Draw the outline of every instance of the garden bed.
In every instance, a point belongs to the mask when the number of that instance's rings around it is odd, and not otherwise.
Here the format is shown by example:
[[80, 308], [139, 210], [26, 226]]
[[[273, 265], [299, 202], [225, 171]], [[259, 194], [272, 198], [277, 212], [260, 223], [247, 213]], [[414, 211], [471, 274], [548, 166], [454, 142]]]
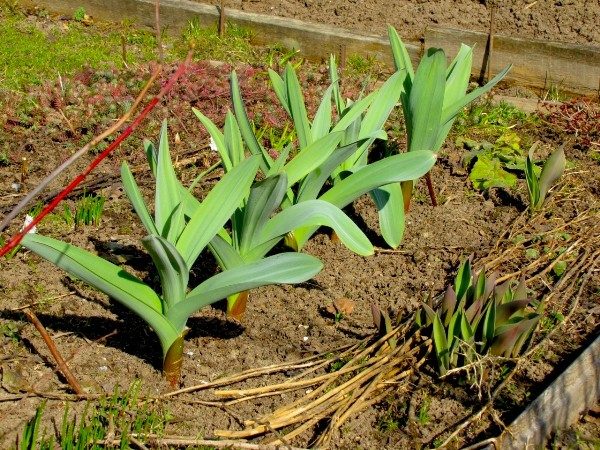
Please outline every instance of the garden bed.
[[[597, 104], [574, 101], [530, 116], [510, 107], [485, 101], [463, 113], [440, 155], [432, 175], [441, 205], [431, 207], [424, 184], [419, 185], [407, 221], [405, 240], [397, 251], [387, 249], [378, 231], [376, 211], [368, 198], [361, 198], [346, 210], [378, 247], [373, 257], [359, 257], [331, 240], [325, 230], [310, 241], [305, 251], [324, 260], [325, 270], [308, 282], [294, 286], [274, 286], [253, 290], [243, 322], [228, 319], [219, 308], [208, 308], [191, 318], [185, 346], [182, 387], [199, 386], [243, 371], [319, 355], [331, 359], [341, 347], [367, 342], [375, 335], [371, 314], [371, 302], [391, 311], [397, 321], [408, 320], [429, 293], [438, 294], [450, 283], [460, 262], [472, 253], [476, 265], [516, 279], [524, 275], [536, 298], [545, 300], [545, 311], [527, 358], [491, 365], [498, 372], [469, 385], [460, 375], [439, 381], [431, 358], [410, 374], [408, 389], [395, 392], [348, 421], [333, 435], [333, 448], [410, 448], [439, 445], [450, 438], [451, 432], [474, 417], [448, 445], [461, 447], [496, 435], [598, 334], [600, 310], [598, 267], [598, 153]], [[150, 398], [143, 413], [138, 401], [127, 403], [124, 413], [152, 418], [153, 425], [143, 431], [168, 435], [213, 437], [217, 430], [239, 430], [248, 421], [306, 394], [306, 389], [233, 405], [222, 404], [212, 389], [161, 398], [170, 388], [162, 377], [160, 346], [150, 328], [126, 310], [23, 248], [11, 259], [2, 259], [0, 285], [3, 300], [0, 321], [2, 376], [0, 446], [10, 445], [43, 399], [47, 399], [45, 415], [60, 427], [66, 400], [74, 400], [53, 368], [48, 351], [33, 327], [26, 322], [19, 308], [32, 304], [90, 397], [127, 391], [135, 379], [141, 380], [139, 399]], [[153, 184], [141, 147], [141, 138], [157, 139], [161, 119], [167, 119], [178, 175], [186, 184], [218, 159], [208, 148], [208, 137], [189, 108], [194, 105], [221, 125], [229, 102], [229, 65], [197, 62], [142, 129], [89, 180], [87, 192], [106, 197], [101, 226], [81, 225], [74, 229], [61, 206], [38, 230], [98, 253], [126, 267], [145, 280], [156, 282], [149, 259], [138, 241], [144, 234], [118, 180], [118, 167], [124, 158], [131, 164], [146, 198], [152, 198]], [[91, 129], [93, 135], [126, 109], [151, 71], [147, 63], [127, 69], [86, 70], [71, 77], [50, 80], [26, 94], [32, 108], [21, 109], [16, 101], [3, 104], [2, 136], [6, 160], [0, 169], [1, 210], [5, 214], [20, 196], [69, 154]], [[484, 141], [494, 143], [502, 136], [518, 136], [517, 147], [524, 149], [539, 139], [544, 156], [564, 142], [569, 166], [541, 212], [529, 217], [523, 178], [511, 189], [493, 188], [483, 193], [473, 189], [464, 160], [467, 150]], [[236, 65], [247, 106], [256, 122], [281, 133], [286, 118], [269, 89], [264, 67]], [[328, 79], [323, 67], [306, 65], [300, 70], [309, 108], [313, 111]], [[241, 382], [236, 388], [265, 385], [284, 381], [300, 369], [288, 369]], [[397, 112], [389, 123], [392, 146], [405, 147], [405, 134]], [[345, 93], [355, 98], [365, 73], [344, 77]], [[191, 275], [199, 280], [216, 270], [207, 253]], [[319, 426], [303, 433], [291, 443], [308, 447]], [[52, 188], [61, 188], [93, 155], [58, 179]], [[201, 198], [221, 174], [219, 170], [196, 188]], [[333, 304], [347, 298], [354, 308], [339, 316]], [[70, 408], [81, 417], [84, 403], [75, 401]], [[73, 210], [81, 192], [67, 202]], [[320, 373], [329, 373], [336, 368], [327, 363]], [[14, 222], [9, 230], [16, 232], [21, 224]], [[14, 183], [23, 184], [16, 193]]]

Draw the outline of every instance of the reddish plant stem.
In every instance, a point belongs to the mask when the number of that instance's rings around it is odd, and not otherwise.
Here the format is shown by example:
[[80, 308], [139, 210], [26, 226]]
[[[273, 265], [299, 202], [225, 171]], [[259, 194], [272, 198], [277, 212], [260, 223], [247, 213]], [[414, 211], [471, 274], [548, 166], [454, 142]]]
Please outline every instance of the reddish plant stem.
[[43, 325], [39, 320], [35, 314], [30, 308], [22, 310], [29, 320], [35, 327], [40, 334], [47, 346], [56, 362], [61, 373], [62, 373], [73, 390], [78, 395], [82, 395], [85, 393], [77, 380], [62, 357], [55, 344]]
[[431, 201], [433, 207], [434, 207], [438, 206], [437, 199], [432, 180], [430, 172], [428, 172], [425, 176], [426, 183]]
[[101, 153], [91, 162], [85, 170], [81, 173], [62, 191], [26, 226], [9, 240], [5, 246], [0, 249], [0, 258], [8, 252], [18, 245], [24, 236], [34, 227], [64, 199], [77, 185], [81, 183], [90, 172], [104, 159], [113, 151], [136, 129], [149, 113], [158, 103], [172, 88], [177, 80], [184, 73], [193, 53], [191, 51], [187, 56], [186, 60], [180, 65], [176, 71], [161, 90], [149, 103], [123, 132]]

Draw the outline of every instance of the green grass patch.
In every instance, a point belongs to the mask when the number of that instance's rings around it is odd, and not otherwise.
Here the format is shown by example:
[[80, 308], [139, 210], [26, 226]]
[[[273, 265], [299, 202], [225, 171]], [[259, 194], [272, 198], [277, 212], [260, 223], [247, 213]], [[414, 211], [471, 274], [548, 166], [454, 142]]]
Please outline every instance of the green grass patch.
[[0, 89], [22, 91], [30, 85], [41, 84], [44, 80], [73, 74], [87, 66], [99, 69], [113, 67], [124, 68], [122, 45], [125, 41], [127, 60], [129, 64], [148, 61], [154, 58], [155, 48], [155, 39], [151, 33], [125, 25], [114, 25], [96, 24], [90, 26], [74, 21], [28, 17], [0, 9]]

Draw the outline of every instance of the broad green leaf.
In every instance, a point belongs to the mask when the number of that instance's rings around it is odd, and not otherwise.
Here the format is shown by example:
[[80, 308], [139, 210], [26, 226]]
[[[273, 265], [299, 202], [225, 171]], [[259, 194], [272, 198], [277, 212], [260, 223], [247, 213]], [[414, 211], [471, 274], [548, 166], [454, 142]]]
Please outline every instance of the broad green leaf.
[[461, 305], [463, 304], [463, 298], [467, 292], [468, 289], [471, 284], [472, 275], [471, 270], [471, 262], [470, 258], [462, 263], [455, 278], [455, 283], [454, 290], [456, 294], [456, 297]]
[[145, 139], [143, 143], [144, 148], [148, 163], [153, 174], [156, 178], [157, 155], [157, 151], [153, 143], [149, 140]]
[[[407, 50], [394, 27], [388, 25], [388, 36], [390, 41], [392, 52], [395, 67], [396, 71], [403, 70], [407, 71], [407, 81], [412, 82], [414, 74], [412, 63]], [[411, 90], [409, 85], [408, 87], [407, 91]]]
[[486, 277], [485, 272], [483, 269], [473, 275], [473, 283], [475, 291], [474, 292], [474, 299], [482, 299], [486, 291]]
[[300, 85], [294, 69], [289, 62], [286, 66], [286, 75], [285, 79], [290, 112], [294, 123], [301, 151], [313, 143], [313, 137], [311, 131], [307, 113]]
[[220, 131], [216, 125], [207, 117], [203, 115], [200, 111], [193, 107], [192, 110], [196, 116], [200, 121], [206, 129], [213, 140], [216, 146], [223, 163], [225, 170], [228, 171], [233, 167], [233, 163], [230, 157], [224, 136]]
[[224, 132], [225, 142], [232, 165], [235, 167], [245, 159], [243, 140], [237, 123], [233, 114], [229, 111], [227, 111], [224, 128]]
[[[447, 70], [445, 92], [443, 106], [444, 108], [457, 101], [465, 95], [467, 90], [471, 73], [472, 63], [472, 48], [461, 43], [460, 50]], [[455, 117], [441, 125], [434, 148], [438, 151], [442, 146], [454, 122]]]
[[67, 272], [100, 290], [130, 309], [148, 323], [155, 331], [160, 339], [164, 354], [183, 329], [174, 328], [162, 315], [163, 309], [160, 297], [148, 286], [140, 280], [117, 266], [101, 258], [73, 245], [48, 237], [35, 234], [27, 234], [22, 241], [23, 245]]
[[310, 144], [299, 152], [292, 160], [285, 165], [283, 169], [288, 178], [288, 187], [292, 186], [298, 181], [307, 176], [319, 166], [326, 161], [328, 157], [332, 154], [343, 137], [343, 132], [333, 132], [326, 135], [322, 138]]
[[176, 244], [176, 248], [181, 253], [189, 270], [198, 256], [208, 243], [219, 231], [246, 197], [253, 181], [259, 164], [258, 156], [254, 156], [247, 159], [227, 173], [210, 191], [203, 202], [199, 204], [179, 238]]
[[436, 137], [439, 131], [442, 112], [445, 88], [445, 71], [446, 59], [442, 49], [429, 49], [417, 68], [409, 96], [409, 111], [411, 127], [407, 129], [409, 151], [420, 150], [438, 151], [435, 147]]
[[470, 325], [466, 314], [461, 314], [461, 318], [460, 325], [462, 340], [466, 342], [467, 343], [471, 343], [471, 341], [474, 335], [474, 332]]
[[324, 184], [338, 166], [356, 151], [357, 145], [361, 145], [364, 141], [360, 141], [335, 149], [324, 163], [312, 171], [305, 177], [300, 186], [297, 197], [297, 203], [317, 198]]
[[378, 210], [380, 231], [386, 243], [393, 248], [397, 248], [400, 244], [403, 238], [405, 227], [405, 219], [404, 204], [401, 187], [399, 183], [392, 183], [370, 191], [370, 194], [375, 203]]
[[539, 181], [539, 197], [540, 206], [543, 203], [548, 192], [556, 180], [561, 176], [564, 171], [566, 162], [563, 146], [557, 150], [553, 152], [544, 164]]
[[257, 240], [261, 235], [265, 225], [274, 211], [280, 206], [287, 189], [287, 178], [284, 172], [278, 175], [271, 177], [254, 184], [250, 190], [250, 194], [247, 202], [243, 210], [243, 215], [242, 230], [239, 242], [239, 252], [242, 257], [255, 245]]
[[158, 235], [151, 235], [142, 239], [142, 243], [151, 256], [156, 267], [161, 281], [162, 290], [162, 297], [165, 304], [165, 310], [167, 310], [177, 303], [185, 298], [189, 277], [189, 272], [182, 257], [173, 245], [166, 239]]
[[167, 123], [165, 119], [162, 126], [160, 135], [156, 179], [155, 208], [155, 223], [160, 235], [173, 242], [178, 238], [184, 225], [183, 218], [183, 211], [175, 213], [182, 201], [180, 188], [180, 184], [175, 173], [170, 156], [167, 129]]
[[387, 120], [391, 112], [398, 101], [403, 88], [403, 82], [406, 75], [406, 71], [398, 71], [388, 78], [385, 82], [376, 92], [374, 98], [370, 107], [367, 111], [362, 120], [359, 138], [366, 138], [376, 131], [381, 129]]
[[325, 136], [329, 131], [331, 127], [332, 113], [332, 93], [334, 89], [334, 84], [332, 84], [326, 89], [318, 109], [313, 119], [311, 131], [313, 139], [317, 140]]
[[121, 166], [121, 176], [123, 187], [137, 214], [149, 234], [159, 234], [158, 230], [155, 225], [153, 220], [150, 215], [138, 186], [126, 162], [123, 162]]
[[[364, 167], [337, 183], [330, 189], [318, 198], [327, 201], [339, 208], [343, 208], [367, 192], [385, 185], [405, 180], [418, 178], [430, 170], [435, 162], [436, 156], [430, 151], [415, 151], [391, 156], [370, 164]], [[317, 229], [313, 227], [303, 227], [293, 231], [300, 249]]]
[[202, 283], [190, 292], [185, 300], [169, 310], [168, 317], [177, 327], [184, 327], [189, 316], [205, 306], [234, 294], [265, 285], [304, 282], [319, 273], [324, 265], [318, 259], [309, 255], [297, 253], [281, 253], [258, 261], [225, 271], [214, 276]]
[[287, 91], [286, 83], [282, 77], [273, 70], [269, 68], [268, 71], [269, 77], [275, 93], [281, 105], [286, 111], [291, 118], [292, 115], [290, 109], [288, 96]]
[[221, 235], [216, 235], [210, 242], [208, 246], [211, 252], [215, 257], [219, 266], [225, 270], [227, 270], [244, 265], [244, 260], [228, 241], [227, 242]]
[[513, 66], [509, 65], [498, 74], [484, 86], [477, 88], [470, 92], [460, 99], [443, 108], [441, 119], [441, 127], [454, 119], [461, 109], [480, 96], [492, 89], [497, 83], [503, 79]]
[[337, 183], [319, 198], [325, 200], [341, 208], [346, 206], [362, 195], [376, 188], [399, 181], [417, 179], [429, 171], [435, 162], [436, 158], [432, 152], [426, 151], [417, 151], [390, 156], [370, 164]]
[[244, 141], [252, 154], [261, 156], [260, 167], [261, 171], [265, 174], [269, 172], [269, 167], [272, 165], [273, 161], [266, 150], [260, 144], [257, 139], [247, 114], [242, 98], [238, 80], [235, 71], [233, 71], [230, 78], [232, 101], [236, 118]]
[[330, 55], [328, 71], [331, 84], [333, 88], [333, 92], [332, 93], [338, 116], [342, 115], [345, 109], [344, 101], [343, 100], [340, 89], [339, 80], [338, 70], [334, 54]]
[[449, 368], [449, 349], [448, 342], [446, 338], [446, 334], [444, 328], [438, 315], [436, 314], [433, 321], [433, 337], [434, 345], [439, 366], [440, 374], [443, 375], [446, 373]]
[[285, 209], [269, 220], [265, 226], [261, 235], [261, 241], [267, 241], [279, 236], [283, 236], [298, 227], [309, 227], [328, 226], [334, 230], [343, 244], [357, 254], [365, 256], [373, 254], [373, 247], [369, 240], [355, 223], [337, 207], [327, 202], [320, 200], [308, 200]]

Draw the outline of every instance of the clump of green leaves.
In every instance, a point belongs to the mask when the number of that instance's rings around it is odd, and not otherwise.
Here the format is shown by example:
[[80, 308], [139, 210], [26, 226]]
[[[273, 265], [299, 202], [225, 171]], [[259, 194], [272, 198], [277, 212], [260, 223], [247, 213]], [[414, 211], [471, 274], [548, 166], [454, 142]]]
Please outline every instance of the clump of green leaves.
[[533, 159], [533, 154], [536, 146], [534, 144], [530, 150], [526, 160], [526, 168], [525, 173], [531, 211], [539, 210], [542, 206], [548, 192], [556, 180], [561, 176], [565, 169], [566, 161], [564, 151], [562, 147], [553, 152], [545, 162], [538, 177]]
[[[458, 53], [449, 66], [446, 66], [446, 57], [443, 50], [434, 48], [427, 49], [416, 70], [414, 70], [407, 49], [394, 28], [390, 26], [388, 32], [396, 70], [405, 71], [406, 75], [401, 96], [401, 102], [407, 133], [408, 151], [423, 150], [438, 152], [443, 144], [459, 112], [468, 104], [491, 89], [509, 72], [510, 66], [504, 69], [485, 85], [467, 93], [472, 65], [472, 47], [462, 44]], [[413, 188], [413, 180], [402, 182], [405, 206], [408, 210]]]
[[78, 6], [80, 7], [76, 8], [73, 14], [73, 18], [75, 21], [82, 22], [85, 20], [87, 15], [84, 7], [82, 6]]
[[485, 191], [493, 187], [515, 188], [518, 177], [512, 171], [524, 170], [526, 160], [519, 135], [511, 131], [506, 131], [493, 144], [485, 141], [477, 142], [463, 138], [457, 139], [457, 144], [465, 147], [470, 150], [463, 158], [463, 164], [467, 167], [471, 166], [469, 177], [475, 189]]
[[449, 370], [474, 362], [486, 354], [508, 357], [517, 357], [528, 343], [541, 315], [541, 303], [534, 309], [534, 301], [529, 297], [523, 279], [515, 286], [511, 281], [495, 286], [496, 273], [487, 277], [483, 269], [473, 274], [471, 257], [460, 266], [453, 286], [447, 288], [438, 308], [434, 311], [432, 299], [422, 305], [415, 318], [417, 326], [433, 339], [439, 374], [443, 375]]
[[166, 425], [170, 419], [171, 414], [154, 404], [138, 400], [141, 384], [137, 379], [126, 392], [120, 393], [118, 386], [112, 395], [100, 398], [98, 402], [92, 406], [88, 404], [79, 420], [73, 419], [69, 411], [69, 404], [65, 406], [61, 426], [48, 436], [46, 429], [42, 430], [42, 420], [45, 407], [45, 401], [38, 406], [35, 414], [26, 424], [19, 440], [19, 448], [23, 450], [37, 449], [42, 450], [50, 450], [55, 448], [70, 449], [100, 449], [107, 446], [97, 443], [107, 438], [108, 431], [112, 428], [114, 436], [118, 441], [117, 448], [129, 448], [130, 441], [129, 436], [134, 433], [141, 439], [140, 435], [163, 433]]
[[[387, 140], [383, 127], [400, 96], [405, 73], [399, 70], [388, 78], [378, 89], [355, 101], [343, 99], [335, 59], [331, 56], [329, 68], [331, 83], [324, 93], [315, 116], [309, 118], [298, 78], [293, 68], [289, 64], [281, 75], [270, 69], [269, 74], [273, 88], [281, 105], [293, 121], [298, 140], [298, 154], [319, 162], [315, 167], [302, 173], [288, 195], [287, 202], [296, 204], [317, 199], [324, 200], [342, 209], [364, 194], [370, 193], [379, 211], [382, 236], [390, 246], [397, 247], [402, 240], [404, 228], [404, 216], [402, 208], [402, 195], [397, 182], [417, 178], [427, 172], [435, 162], [434, 154], [427, 151], [389, 156], [369, 164], [368, 151], [375, 140]], [[317, 227], [298, 227], [291, 233], [287, 242], [295, 249], [301, 249], [315, 231]], [[273, 161], [263, 156], [268, 170], [274, 170], [286, 159]], [[253, 154], [264, 154], [260, 147], [248, 143]], [[240, 108], [236, 108], [236, 115], [239, 120], [247, 115]], [[333, 104], [338, 116], [333, 115]]]
[[243, 262], [212, 277], [188, 291], [189, 274], [195, 262], [209, 242], [215, 237], [247, 196], [259, 165], [258, 157], [247, 158], [230, 171], [215, 185], [201, 203], [177, 179], [170, 157], [166, 121], [162, 127], [158, 152], [151, 143], [147, 143], [148, 153], [157, 157], [148, 159], [156, 178], [154, 217], [151, 216], [127, 163], [122, 163], [121, 174], [124, 189], [148, 234], [141, 242], [152, 258], [159, 276], [162, 290], [159, 294], [141, 280], [114, 264], [80, 248], [52, 238], [28, 233], [23, 240], [23, 245], [78, 278], [97, 288], [133, 311], [151, 326], [158, 335], [163, 352], [163, 370], [168, 380], [175, 386], [179, 381], [183, 354], [183, 340], [187, 330], [186, 324], [189, 316], [204, 307], [235, 293], [268, 284], [306, 281], [321, 270], [323, 264], [312, 256], [292, 253], [276, 255], [256, 261]]
[[88, 225], [99, 226], [100, 224], [103, 211], [103, 208], [106, 198], [101, 195], [88, 195], [84, 193], [83, 197], [78, 200], [75, 206], [75, 213], [73, 219], [75, 226]]

